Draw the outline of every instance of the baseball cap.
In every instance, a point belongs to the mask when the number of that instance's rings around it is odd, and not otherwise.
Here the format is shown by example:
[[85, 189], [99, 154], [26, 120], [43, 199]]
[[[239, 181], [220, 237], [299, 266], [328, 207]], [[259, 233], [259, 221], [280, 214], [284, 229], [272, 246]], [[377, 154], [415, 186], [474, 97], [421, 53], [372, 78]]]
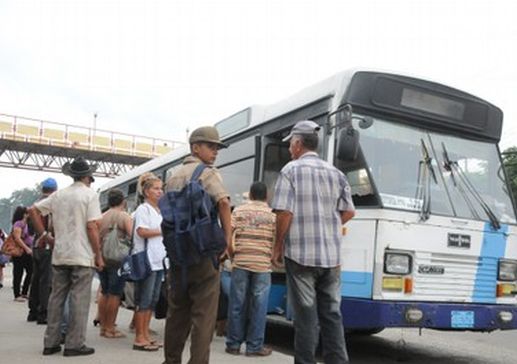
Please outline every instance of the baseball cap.
[[42, 188], [53, 190], [57, 190], [58, 187], [57, 184], [56, 180], [53, 178], [48, 178], [41, 182], [41, 188], [44, 189]]
[[312, 121], [308, 120], [301, 120], [303, 121], [298, 121], [293, 127], [290, 132], [290, 134], [286, 137], [281, 140], [284, 142], [288, 141], [295, 135], [307, 135], [316, 134], [320, 130], [320, 126], [316, 123]]

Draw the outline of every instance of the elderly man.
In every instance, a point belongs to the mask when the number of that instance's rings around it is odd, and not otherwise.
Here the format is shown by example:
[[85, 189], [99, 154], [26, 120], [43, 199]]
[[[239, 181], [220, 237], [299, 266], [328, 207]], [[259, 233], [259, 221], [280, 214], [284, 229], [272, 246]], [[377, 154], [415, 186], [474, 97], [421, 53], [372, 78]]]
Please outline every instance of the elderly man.
[[70, 294], [70, 317], [65, 343], [64, 356], [77, 356], [93, 354], [95, 350], [85, 345], [86, 330], [91, 294], [91, 285], [95, 267], [101, 271], [104, 265], [100, 249], [98, 228], [96, 223], [101, 217], [98, 195], [89, 187], [94, 180], [92, 176], [98, 166], [88, 164], [81, 156], [70, 162], [66, 163], [62, 168], [63, 173], [73, 178], [74, 184], [52, 194], [46, 199], [37, 202], [29, 211], [37, 233], [52, 245], [54, 239], [44, 228], [40, 214], [44, 216], [52, 213], [55, 236], [54, 250], [52, 256], [52, 287], [48, 307], [48, 322], [44, 338], [44, 346], [43, 355], [50, 355], [61, 351], [61, 334], [60, 328], [66, 296]]
[[282, 169], [276, 184], [272, 206], [277, 214], [276, 243], [273, 254], [273, 263], [281, 266], [284, 255], [288, 289], [294, 312], [295, 342], [295, 363], [304, 364], [316, 363], [315, 352], [320, 332], [314, 328], [320, 327], [321, 332], [324, 363], [348, 363], [348, 357], [346, 349], [340, 309], [340, 250], [342, 226], [354, 216], [354, 208], [347, 179], [343, 173], [330, 164], [320, 159], [317, 154], [319, 125], [311, 121], [305, 120], [295, 124], [290, 133], [283, 141], [290, 141], [289, 151], [293, 160]]

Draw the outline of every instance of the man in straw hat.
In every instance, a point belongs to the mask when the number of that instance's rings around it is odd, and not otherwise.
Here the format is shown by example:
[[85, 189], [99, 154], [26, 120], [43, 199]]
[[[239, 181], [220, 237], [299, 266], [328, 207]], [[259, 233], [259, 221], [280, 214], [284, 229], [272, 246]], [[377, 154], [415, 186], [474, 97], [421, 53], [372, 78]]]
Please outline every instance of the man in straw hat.
[[[166, 321], [164, 351], [166, 364], [172, 364], [181, 363], [182, 353], [188, 336], [191, 335], [190, 364], [209, 364], [210, 345], [215, 326], [218, 303], [220, 276], [210, 257], [205, 257], [198, 263], [187, 267], [187, 285], [186, 289], [169, 290], [169, 307]], [[213, 165], [216, 159], [219, 149], [228, 147], [220, 139], [217, 129], [211, 126], [204, 126], [193, 131], [189, 139], [191, 155], [185, 158], [181, 167], [175, 170], [167, 182], [167, 190], [181, 190], [188, 182], [197, 166], [202, 162], [207, 165], [200, 176], [201, 183], [216, 205], [221, 224], [228, 242], [231, 237], [231, 215], [229, 195], [223, 185], [220, 173]], [[181, 267], [172, 265], [169, 271], [169, 280], [181, 282]]]
[[70, 304], [70, 319], [65, 341], [64, 356], [78, 356], [94, 354], [94, 349], [85, 345], [86, 330], [91, 294], [91, 285], [95, 267], [101, 271], [104, 265], [100, 249], [99, 234], [96, 221], [102, 217], [97, 193], [90, 188], [97, 165], [90, 165], [80, 156], [62, 166], [62, 173], [73, 178], [73, 184], [52, 194], [46, 199], [36, 202], [31, 209], [31, 213], [37, 233], [52, 244], [54, 238], [45, 230], [40, 214], [44, 216], [52, 213], [55, 236], [54, 250], [52, 256], [52, 288], [48, 306], [48, 322], [44, 337], [44, 346], [43, 355], [50, 355], [61, 351], [61, 334], [60, 327], [65, 301], [69, 294]]

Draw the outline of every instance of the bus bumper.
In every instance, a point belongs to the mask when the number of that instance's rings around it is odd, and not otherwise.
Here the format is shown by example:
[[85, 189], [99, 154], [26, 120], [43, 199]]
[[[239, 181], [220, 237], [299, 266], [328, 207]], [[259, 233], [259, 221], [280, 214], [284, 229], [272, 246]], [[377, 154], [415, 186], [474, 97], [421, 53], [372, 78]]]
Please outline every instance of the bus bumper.
[[517, 329], [517, 306], [505, 305], [463, 304], [415, 302], [374, 301], [342, 297], [341, 309], [344, 327], [348, 329], [368, 329], [388, 327], [416, 327], [446, 330], [454, 330], [485, 331]]

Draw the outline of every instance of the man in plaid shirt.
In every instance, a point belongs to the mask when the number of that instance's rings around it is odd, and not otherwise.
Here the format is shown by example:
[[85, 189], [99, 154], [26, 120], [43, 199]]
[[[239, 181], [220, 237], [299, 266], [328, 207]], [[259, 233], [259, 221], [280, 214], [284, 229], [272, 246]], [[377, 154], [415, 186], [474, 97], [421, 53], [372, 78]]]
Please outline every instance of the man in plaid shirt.
[[317, 154], [319, 125], [311, 121], [305, 120], [296, 123], [291, 132], [283, 141], [290, 141], [289, 151], [293, 160], [282, 169], [276, 184], [272, 206], [277, 214], [276, 242], [273, 253], [273, 263], [278, 266], [282, 264], [284, 255], [288, 289], [294, 312], [295, 342], [295, 363], [306, 364], [316, 363], [315, 352], [319, 337], [319, 331], [313, 329], [319, 326], [321, 330], [323, 353], [325, 363], [347, 363], [348, 359], [340, 311], [341, 291], [340, 249], [342, 234], [342, 226], [354, 216], [355, 212], [350, 191], [350, 187], [344, 174], [333, 166], [319, 158]]

